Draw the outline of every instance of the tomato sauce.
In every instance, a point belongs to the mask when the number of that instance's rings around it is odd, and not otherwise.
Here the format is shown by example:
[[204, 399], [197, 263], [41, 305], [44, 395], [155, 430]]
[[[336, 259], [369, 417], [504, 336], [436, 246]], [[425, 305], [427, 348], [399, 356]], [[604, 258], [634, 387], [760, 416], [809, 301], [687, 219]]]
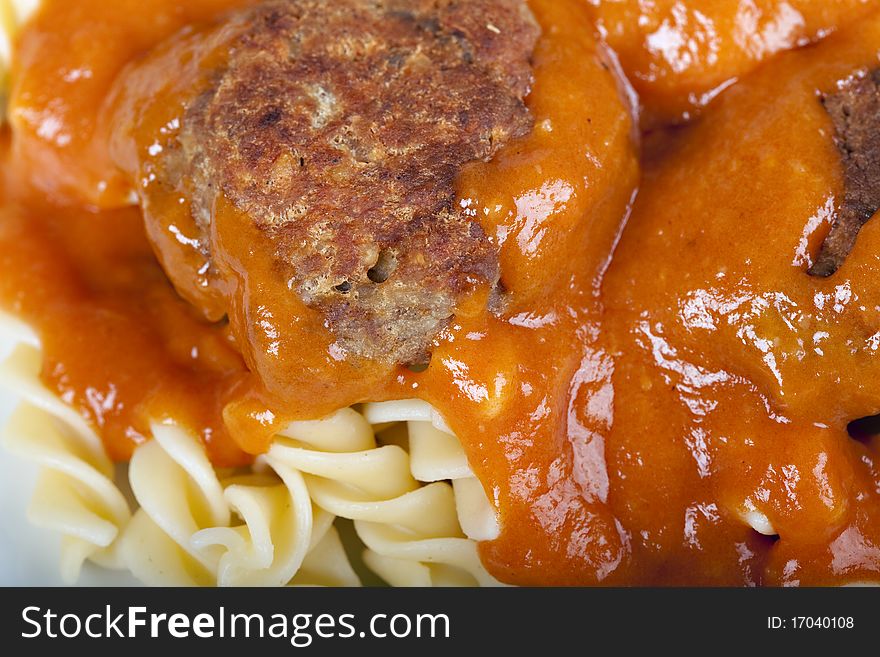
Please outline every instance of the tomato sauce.
[[609, 44], [618, 54], [623, 68], [639, 94], [643, 107], [646, 127], [692, 119], [725, 89], [778, 53], [815, 41], [863, 17], [878, 6], [876, 0], [675, 0], [586, 0], [594, 6], [596, 22]]
[[[830, 583], [870, 577], [880, 571], [880, 524], [872, 441], [856, 442], [846, 435], [847, 421], [880, 411], [871, 400], [871, 355], [852, 356], [848, 338], [870, 339], [875, 308], [867, 285], [874, 229], [867, 225], [843, 280], [814, 281], [803, 272], [829, 221], [842, 180], [827, 118], [812, 94], [878, 57], [869, 47], [878, 20], [808, 54], [796, 53], [767, 74], [729, 90], [702, 123], [674, 134], [658, 134], [645, 148], [643, 183], [633, 109], [605, 48], [595, 40], [592, 9], [584, 1], [530, 0], [543, 32], [534, 56], [534, 87], [526, 101], [536, 122], [532, 134], [505, 147], [491, 162], [471, 164], [458, 175], [457, 196], [500, 247], [502, 278], [511, 300], [503, 316], [491, 315], [479, 295], [458, 309], [454, 323], [438, 337], [426, 372], [382, 368], [337, 358], [322, 317], [299, 302], [269, 264], [272, 246], [262, 234], [222, 229], [246, 224], [228, 202], [215, 208], [216, 254], [226, 284], [199, 280], [199, 253], [162, 248], [194, 231], [185, 196], [153, 185], [151, 153], [174, 141], [189, 93], [205, 81], [206, 69], [192, 62], [223, 60], [223, 41], [211, 25], [247, 0], [121, 2], [48, 0], [20, 36], [3, 155], [0, 213], [0, 298], [39, 332], [44, 348], [43, 381], [95, 425], [114, 459], [125, 460], [148, 435], [150, 420], [171, 419], [198, 433], [216, 466], [242, 466], [267, 449], [279, 426], [362, 402], [418, 397], [435, 405], [461, 440], [473, 468], [500, 514], [502, 535], [479, 546], [484, 565], [499, 579], [516, 584], [695, 584]], [[784, 358], [817, 332], [824, 332], [820, 357]], [[829, 312], [800, 315], [790, 331], [787, 301], [806, 309], [818, 296]], [[763, 514], [780, 538], [760, 535], [743, 518], [749, 510]], [[129, 116], [119, 98], [127, 94], [144, 99]], [[163, 221], [146, 226], [136, 200]]]

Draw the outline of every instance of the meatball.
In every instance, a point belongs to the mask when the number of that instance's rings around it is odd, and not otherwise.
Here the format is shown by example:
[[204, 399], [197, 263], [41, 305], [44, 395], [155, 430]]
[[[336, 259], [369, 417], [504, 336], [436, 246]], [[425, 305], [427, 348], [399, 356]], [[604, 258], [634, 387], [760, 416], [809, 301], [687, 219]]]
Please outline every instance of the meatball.
[[491, 291], [485, 302], [496, 311], [503, 302], [497, 248], [475, 220], [456, 202], [455, 179], [468, 162], [488, 160], [507, 143], [530, 132], [533, 120], [524, 102], [531, 83], [530, 58], [540, 31], [524, 0], [472, 0], [468, 2], [413, 0], [277, 0], [260, 4], [236, 17], [224, 62], [211, 72], [210, 83], [188, 102], [175, 148], [165, 150], [159, 171], [173, 187], [184, 181], [208, 267], [212, 258], [211, 219], [219, 196], [231, 203], [270, 239], [279, 274], [306, 305], [323, 313], [342, 350], [364, 358], [407, 364], [424, 360], [430, 340], [450, 321], [460, 300], [482, 285]]
[[854, 247], [857, 236], [863, 225], [873, 217], [880, 208], [880, 134], [877, 129], [880, 125], [880, 69], [867, 73], [860, 71], [839, 83], [836, 91], [822, 97], [822, 101], [834, 124], [836, 144], [842, 160], [844, 176], [844, 198], [838, 214], [809, 273], [816, 276], [826, 277], [835, 273]]

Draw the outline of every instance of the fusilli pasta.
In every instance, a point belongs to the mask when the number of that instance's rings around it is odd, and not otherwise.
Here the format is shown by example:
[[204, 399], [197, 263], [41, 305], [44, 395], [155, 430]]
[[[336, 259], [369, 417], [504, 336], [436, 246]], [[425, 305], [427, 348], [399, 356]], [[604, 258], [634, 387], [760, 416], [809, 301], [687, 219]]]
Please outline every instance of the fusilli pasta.
[[495, 512], [470, 469], [461, 446], [432, 406], [418, 400], [365, 405], [361, 411], [345, 408], [321, 420], [292, 423], [278, 435], [268, 453], [244, 470], [219, 471], [210, 463], [198, 438], [170, 422], [152, 424], [152, 439], [137, 448], [128, 467], [117, 474], [98, 437], [82, 417], [39, 382], [41, 356], [38, 339], [15, 319], [3, 318], [2, 327], [17, 338], [17, 346], [0, 368], [0, 382], [24, 400], [4, 431], [4, 443], [19, 456], [39, 463], [42, 468], [29, 516], [35, 523], [64, 535], [63, 575], [74, 582], [85, 559], [108, 567], [129, 569], [139, 580], [152, 585], [278, 586], [283, 585], [360, 585], [333, 521], [338, 517], [353, 520], [366, 565], [391, 585], [491, 585], [499, 583], [482, 568], [475, 540], [488, 540], [499, 534]]

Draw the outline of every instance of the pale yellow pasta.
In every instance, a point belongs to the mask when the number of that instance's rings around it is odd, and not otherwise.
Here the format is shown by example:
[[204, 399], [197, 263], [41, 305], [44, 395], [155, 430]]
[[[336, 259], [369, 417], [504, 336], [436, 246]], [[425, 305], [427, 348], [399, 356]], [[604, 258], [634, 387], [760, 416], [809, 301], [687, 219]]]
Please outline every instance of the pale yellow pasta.
[[320, 540], [307, 554], [300, 569], [291, 582], [293, 586], [358, 586], [360, 581], [349, 562], [337, 529], [332, 524], [328, 524], [326, 532]]
[[[475, 541], [498, 536], [496, 513], [469, 467], [463, 450], [437, 410], [418, 400], [365, 405], [364, 414], [345, 408], [320, 421], [295, 423], [279, 435], [271, 450], [252, 467], [238, 472], [217, 472], [196, 437], [174, 424], [153, 424], [151, 439], [136, 449], [129, 467], [116, 469], [93, 430], [80, 414], [40, 383], [41, 350], [37, 336], [20, 322], [6, 315], [0, 317], [0, 329], [14, 338], [17, 348], [0, 366], [0, 383], [23, 400], [4, 431], [4, 443], [12, 453], [42, 466], [28, 515], [32, 522], [62, 535], [62, 573], [66, 581], [75, 582], [85, 561], [129, 570], [144, 583], [158, 585], [360, 585], [333, 522], [337, 516], [350, 519], [366, 548], [364, 562], [391, 585], [455, 585], [496, 584], [479, 562]], [[13, 40], [22, 24], [35, 12], [40, 0], [0, 0], [0, 123], [4, 118]]]
[[404, 559], [385, 556], [368, 549], [364, 554], [364, 560], [368, 567], [376, 573], [392, 586], [399, 587], [432, 587], [445, 586], [456, 587], [473, 585], [473, 580], [467, 573], [459, 569], [442, 564], [424, 563], [410, 559]]
[[23, 339], [0, 366], [0, 386], [15, 393], [23, 400], [3, 431], [3, 442], [6, 448], [20, 457], [39, 464], [41, 469], [28, 513], [29, 520], [36, 525], [62, 534], [61, 574], [66, 581], [76, 581], [85, 559], [110, 567], [121, 566], [117, 548], [118, 538], [131, 517], [127, 501], [114, 482], [114, 466], [106, 455], [99, 439], [80, 416], [42, 385], [38, 378], [41, 356], [34, 337], [15, 322], [3, 321], [4, 333], [16, 335]]
[[412, 474], [422, 482], [448, 480], [453, 484], [459, 521], [466, 536], [477, 541], [492, 540], [498, 537], [500, 530], [496, 509], [486, 496], [482, 485], [473, 474], [461, 445], [437, 410], [427, 403], [416, 400], [365, 404], [364, 417], [377, 425], [384, 426], [398, 422], [406, 422]]
[[[137, 577], [150, 584], [167, 584], [170, 571], [176, 584], [238, 586], [283, 586], [293, 581], [309, 552], [321, 544], [331, 527], [333, 516], [314, 508], [301, 473], [285, 465], [265, 459], [263, 473], [257, 468], [247, 474], [220, 479], [196, 437], [176, 426], [157, 424], [152, 427], [153, 439], [135, 450], [129, 470], [129, 477], [134, 495], [141, 508], [130, 536], [124, 537], [122, 550], [125, 562]], [[343, 553], [337, 550], [334, 554], [348, 567], [322, 565], [312, 568], [314, 583], [321, 583], [315, 573], [332, 572], [334, 580], [353, 585], [358, 583]], [[153, 545], [164, 554], [160, 561], [143, 545]]]
[[496, 539], [500, 533], [500, 527], [495, 508], [489, 501], [485, 494], [482, 483], [475, 477], [468, 477], [452, 481], [456, 502], [456, 510], [463, 532], [471, 539], [477, 541], [487, 541]]
[[743, 521], [758, 533], [768, 536], [775, 536], [777, 533], [768, 517], [762, 512], [758, 510], [750, 500], [746, 500], [742, 509], [738, 510], [738, 514]]
[[366, 565], [391, 585], [497, 585], [481, 564], [474, 539], [497, 536], [496, 514], [469, 467], [460, 445], [435, 410], [418, 400], [365, 406], [364, 413], [344, 408], [322, 420], [293, 423], [278, 435], [269, 451], [250, 468], [232, 472], [215, 470], [197, 437], [173, 423], [153, 423], [150, 440], [137, 447], [122, 480], [133, 496], [129, 502], [114, 479], [114, 469], [97, 435], [74, 409], [63, 403], [38, 380], [41, 357], [38, 340], [23, 324], [4, 316], [0, 328], [15, 338], [18, 346], [0, 368], [0, 382], [25, 400], [6, 427], [5, 442], [14, 452], [43, 466], [29, 514], [35, 523], [63, 534], [62, 568], [68, 581], [75, 580], [85, 559], [110, 567], [124, 568], [149, 585], [219, 586], [324, 585], [356, 586], [360, 584], [333, 523], [337, 516], [353, 520]]
[[5, 119], [6, 109], [6, 98], [8, 90], [8, 80], [12, 54], [12, 44], [21, 25], [36, 11], [40, 0], [0, 0], [0, 123]]
[[211, 573], [168, 535], [141, 509], [136, 512], [127, 528], [121, 543], [125, 558], [125, 565], [138, 580], [150, 586], [208, 586], [212, 583]]
[[[307, 473], [306, 480], [315, 503], [336, 515], [354, 520], [357, 533], [369, 549], [364, 560], [384, 578], [396, 584], [424, 585], [425, 578], [434, 573], [456, 573], [442, 578], [444, 584], [454, 583], [490, 585], [498, 583], [482, 567], [474, 541], [463, 533], [462, 524], [478, 528], [481, 533], [497, 535], [497, 524], [479, 485], [464, 489], [471, 499], [457, 506], [454, 489], [446, 480], [474, 480], [457, 439], [436, 427], [447, 427], [438, 413], [424, 402], [408, 401], [366, 405], [362, 415], [345, 408], [324, 421], [294, 423], [279, 435], [269, 452], [270, 457], [282, 460]], [[412, 460], [400, 444], [377, 445], [369, 421], [384, 429], [397, 422], [406, 421]], [[340, 452], [339, 446], [322, 440], [322, 435], [334, 435], [328, 425], [347, 426], [349, 441], [345, 446], [350, 451]], [[387, 570], [395, 564], [406, 565], [414, 562], [424, 568], [407, 567], [391, 577]], [[469, 515], [466, 522], [459, 521], [459, 510]], [[479, 513], [479, 520], [470, 519], [470, 512]], [[487, 518], [496, 525], [486, 529]], [[430, 483], [421, 486], [420, 477]], [[383, 472], [379, 479], [372, 473]]]

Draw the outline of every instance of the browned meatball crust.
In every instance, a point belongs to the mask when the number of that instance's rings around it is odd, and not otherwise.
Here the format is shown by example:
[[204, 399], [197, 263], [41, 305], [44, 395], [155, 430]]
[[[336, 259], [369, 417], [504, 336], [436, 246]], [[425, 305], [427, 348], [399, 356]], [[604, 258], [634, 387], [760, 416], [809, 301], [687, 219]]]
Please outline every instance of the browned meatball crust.
[[409, 364], [424, 358], [431, 340], [454, 314], [457, 302], [477, 285], [489, 285], [496, 304], [501, 290], [497, 248], [473, 218], [457, 207], [454, 180], [465, 163], [489, 159], [506, 143], [529, 132], [533, 121], [523, 101], [531, 81], [530, 58], [540, 31], [524, 0], [272, 0], [249, 10], [223, 70], [217, 71], [210, 89], [192, 101], [183, 121], [179, 149], [169, 151], [166, 173], [189, 180], [194, 213], [208, 251], [208, 231], [217, 194], [221, 192], [275, 242], [275, 256], [292, 289], [307, 305], [323, 312], [341, 347], [365, 358]]
[[844, 198], [830, 232], [823, 244], [816, 261], [809, 271], [811, 275], [826, 277], [835, 273], [852, 250], [862, 226], [873, 217], [880, 207], [880, 68], [869, 72], [858, 71], [850, 78], [840, 82], [836, 91], [820, 97], [835, 127], [835, 142], [841, 155], [844, 177]]

